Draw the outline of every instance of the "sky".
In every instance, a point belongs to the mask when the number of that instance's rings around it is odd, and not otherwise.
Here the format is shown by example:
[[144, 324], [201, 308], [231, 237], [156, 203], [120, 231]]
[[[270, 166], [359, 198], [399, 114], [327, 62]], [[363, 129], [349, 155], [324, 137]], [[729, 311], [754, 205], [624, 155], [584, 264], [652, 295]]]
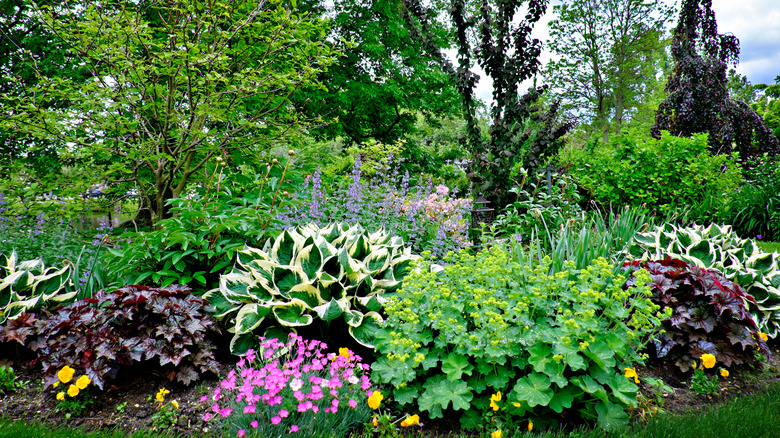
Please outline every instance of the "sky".
[[[732, 33], [740, 40], [740, 61], [736, 68], [738, 73], [746, 76], [749, 81], [754, 84], [762, 83], [769, 84], [774, 83], [774, 78], [780, 75], [780, 0], [712, 0], [712, 5], [718, 26], [718, 33]], [[547, 24], [553, 17], [552, 6], [562, 2], [553, 0], [548, 8], [548, 12], [535, 27], [533, 35], [543, 41], [548, 39]], [[492, 85], [484, 73], [478, 68], [477, 72], [481, 79], [477, 87], [477, 96], [485, 102], [491, 102]], [[550, 58], [550, 54], [545, 51], [539, 59], [545, 64]], [[669, 4], [679, 4], [679, 0], [665, 0]], [[672, 27], [676, 26], [677, 16], [672, 19]], [[521, 86], [523, 90], [531, 85], [530, 82]]]

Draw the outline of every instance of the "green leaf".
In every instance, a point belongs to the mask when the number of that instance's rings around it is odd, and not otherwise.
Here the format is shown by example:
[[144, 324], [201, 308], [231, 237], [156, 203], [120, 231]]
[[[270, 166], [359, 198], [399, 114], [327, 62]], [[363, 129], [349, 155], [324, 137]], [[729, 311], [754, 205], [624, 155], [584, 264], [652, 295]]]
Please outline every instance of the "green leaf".
[[448, 380], [453, 381], [463, 379], [463, 374], [471, 376], [474, 366], [469, 363], [467, 356], [455, 353], [449, 353], [442, 361], [441, 371], [446, 375]]
[[374, 342], [377, 333], [381, 330], [381, 325], [384, 319], [376, 312], [369, 312], [364, 315], [362, 323], [358, 327], [349, 326], [349, 333], [357, 342], [369, 348], [374, 348]]
[[313, 309], [323, 321], [331, 321], [337, 318], [343, 314], [345, 310], [350, 306], [346, 299], [337, 300], [332, 298], [330, 301], [324, 304], [314, 307]]
[[270, 312], [271, 308], [254, 303], [243, 305], [236, 316], [235, 326], [235, 332], [237, 335], [249, 333], [256, 329]]
[[318, 272], [322, 269], [323, 263], [323, 257], [321, 251], [316, 245], [312, 244], [301, 249], [296, 258], [294, 263], [306, 276], [307, 281], [316, 278]]
[[615, 365], [614, 355], [614, 351], [610, 348], [608, 344], [602, 341], [596, 341], [598, 342], [591, 343], [582, 353], [588, 357], [598, 366], [605, 371], [612, 369]]
[[574, 395], [572, 391], [571, 386], [567, 386], [563, 388], [556, 391], [553, 397], [548, 406], [557, 413], [562, 413], [564, 409], [568, 409], [571, 408], [574, 399]]
[[420, 396], [418, 403], [421, 410], [429, 412], [431, 418], [442, 418], [442, 409], [447, 409], [451, 402], [454, 410], [465, 410], [469, 409], [473, 395], [468, 385], [463, 381], [449, 381], [444, 376], [438, 375], [428, 380], [424, 385], [424, 391]]
[[307, 313], [307, 309], [305, 303], [297, 299], [293, 299], [288, 303], [275, 305], [273, 308], [273, 313], [279, 323], [284, 326], [289, 327], [303, 326], [311, 324], [313, 317]]
[[606, 431], [616, 431], [624, 429], [628, 424], [628, 416], [624, 407], [620, 405], [603, 401], [596, 402], [595, 408], [598, 415], [597, 420], [597, 425], [602, 429]]
[[551, 382], [548, 376], [534, 372], [518, 380], [512, 391], [513, 397], [519, 401], [527, 402], [531, 408], [538, 405], [547, 406], [552, 399], [554, 393], [551, 387]]

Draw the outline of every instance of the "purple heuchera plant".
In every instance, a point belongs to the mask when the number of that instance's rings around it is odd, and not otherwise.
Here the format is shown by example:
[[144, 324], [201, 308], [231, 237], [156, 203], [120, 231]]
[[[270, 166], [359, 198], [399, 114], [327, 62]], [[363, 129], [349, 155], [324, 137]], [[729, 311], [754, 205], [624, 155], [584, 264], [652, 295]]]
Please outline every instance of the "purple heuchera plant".
[[283, 343], [277, 339], [260, 338], [261, 346], [259, 351], [248, 350], [246, 354], [213, 392], [212, 396], [203, 396], [200, 401], [211, 405], [204, 417], [204, 421], [218, 421], [229, 430], [231, 436], [254, 436], [258, 437], [279, 436], [299, 432], [303, 436], [347, 436], [350, 429], [365, 423], [370, 417], [371, 411], [366, 402], [370, 392], [369, 365], [361, 363], [361, 358], [346, 348], [339, 349], [339, 353], [323, 353], [328, 348], [326, 344], [316, 340], [307, 341], [292, 333], [287, 343]]

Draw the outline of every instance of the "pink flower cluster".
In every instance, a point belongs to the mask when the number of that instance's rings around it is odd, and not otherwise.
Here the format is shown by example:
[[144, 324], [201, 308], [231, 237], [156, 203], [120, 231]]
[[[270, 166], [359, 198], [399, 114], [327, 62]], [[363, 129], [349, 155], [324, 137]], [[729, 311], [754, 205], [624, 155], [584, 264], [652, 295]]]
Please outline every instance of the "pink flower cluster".
[[440, 224], [447, 236], [461, 243], [467, 242], [468, 213], [471, 207], [471, 200], [466, 198], [458, 198], [450, 197], [450, 189], [444, 185], [438, 185], [427, 197], [420, 199], [409, 197], [397, 199], [401, 212], [405, 213], [414, 212], [425, 215], [427, 219]]
[[[294, 433], [305, 428], [295, 420], [307, 413], [315, 414], [322, 413], [334, 415], [339, 413], [342, 400], [352, 411], [358, 408], [358, 398], [364, 405], [371, 385], [367, 372], [370, 366], [361, 362], [361, 358], [345, 348], [338, 353], [323, 354], [328, 345], [317, 340], [307, 341], [292, 333], [286, 345], [277, 339], [260, 338], [261, 346], [258, 352], [251, 350], [238, 362], [236, 370], [231, 370], [210, 397], [213, 403], [209, 412], [204, 415], [204, 422], [216, 418], [231, 422], [238, 430], [236, 436], [243, 437], [249, 432], [261, 432], [257, 428], [270, 427], [282, 428], [287, 433]], [[210, 396], [203, 396], [200, 402], [207, 402]]]

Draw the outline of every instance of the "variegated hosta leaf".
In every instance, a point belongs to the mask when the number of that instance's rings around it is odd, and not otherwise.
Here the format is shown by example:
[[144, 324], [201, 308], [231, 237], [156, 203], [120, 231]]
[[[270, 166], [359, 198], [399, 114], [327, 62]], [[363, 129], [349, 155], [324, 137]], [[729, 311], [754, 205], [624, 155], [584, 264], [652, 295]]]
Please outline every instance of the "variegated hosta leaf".
[[390, 256], [389, 251], [385, 248], [381, 248], [370, 253], [363, 261], [364, 266], [366, 266], [369, 274], [373, 276], [381, 274], [382, 272], [386, 270], [390, 263]]
[[241, 307], [235, 318], [235, 331], [236, 335], [240, 335], [250, 333], [257, 328], [258, 328], [264, 319], [271, 311], [271, 306], [265, 306], [255, 303], [249, 303]]
[[369, 348], [374, 348], [373, 342], [376, 337], [377, 332], [380, 330], [383, 319], [377, 312], [368, 312], [363, 316], [363, 320], [359, 326], [349, 326], [349, 331], [352, 337], [359, 343]]
[[306, 274], [307, 279], [312, 279], [316, 278], [316, 274], [322, 269], [324, 260], [321, 250], [313, 242], [306, 246], [299, 251], [294, 262], [294, 265]]
[[240, 309], [241, 301], [235, 300], [231, 300], [224, 295], [219, 289], [214, 289], [204, 294], [203, 298], [208, 301], [213, 310], [212, 311], [215, 318], [219, 320], [223, 320]]
[[306, 305], [301, 300], [294, 299], [288, 303], [281, 304], [274, 306], [272, 311], [277, 320], [281, 325], [289, 327], [303, 326], [310, 325], [314, 319], [308, 312], [309, 310]]
[[322, 321], [331, 321], [341, 316], [350, 307], [347, 299], [345, 298], [338, 300], [332, 299], [328, 302], [313, 308], [313, 309]]

